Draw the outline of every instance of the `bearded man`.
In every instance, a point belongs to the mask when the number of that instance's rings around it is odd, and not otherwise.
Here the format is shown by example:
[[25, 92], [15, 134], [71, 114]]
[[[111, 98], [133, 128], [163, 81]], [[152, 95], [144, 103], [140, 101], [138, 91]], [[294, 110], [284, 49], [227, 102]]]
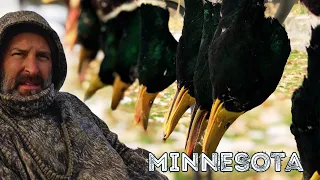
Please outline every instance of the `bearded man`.
[[106, 124], [90, 111], [86, 105], [73, 95], [59, 91], [64, 82], [66, 76], [67, 66], [64, 51], [58, 36], [54, 30], [50, 27], [46, 20], [36, 13], [29, 11], [20, 11], [7, 14], [0, 18], [1, 85], [0, 100], [0, 179], [19, 179], [23, 180], [32, 179], [95, 179], [99, 180], [110, 179], [168, 179], [158, 172], [149, 172], [147, 160], [136, 151], [127, 147], [118, 140], [117, 135], [111, 132]]

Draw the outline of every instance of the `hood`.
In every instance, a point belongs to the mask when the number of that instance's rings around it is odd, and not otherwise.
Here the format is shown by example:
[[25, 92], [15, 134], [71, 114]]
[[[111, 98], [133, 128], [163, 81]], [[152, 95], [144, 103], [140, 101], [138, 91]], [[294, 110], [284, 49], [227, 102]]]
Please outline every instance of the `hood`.
[[0, 52], [4, 51], [5, 43], [6, 34], [14, 29], [20, 32], [24, 32], [24, 28], [28, 29], [32, 28], [41, 30], [46, 33], [48, 39], [49, 37], [51, 51], [53, 52], [52, 61], [52, 82], [56, 91], [59, 91], [63, 84], [65, 80], [67, 73], [67, 65], [64, 51], [59, 37], [57, 34], [43, 17], [36, 13], [31, 11], [19, 11], [15, 12], [11, 12], [6, 14], [0, 18]]

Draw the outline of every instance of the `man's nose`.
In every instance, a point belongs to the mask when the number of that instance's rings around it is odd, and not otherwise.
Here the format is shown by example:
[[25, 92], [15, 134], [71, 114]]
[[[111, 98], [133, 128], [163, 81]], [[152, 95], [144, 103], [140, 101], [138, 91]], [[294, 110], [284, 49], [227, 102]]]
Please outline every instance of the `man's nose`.
[[33, 75], [35, 75], [39, 73], [39, 67], [36, 57], [33, 55], [29, 55], [25, 61], [25, 70], [28, 74]]

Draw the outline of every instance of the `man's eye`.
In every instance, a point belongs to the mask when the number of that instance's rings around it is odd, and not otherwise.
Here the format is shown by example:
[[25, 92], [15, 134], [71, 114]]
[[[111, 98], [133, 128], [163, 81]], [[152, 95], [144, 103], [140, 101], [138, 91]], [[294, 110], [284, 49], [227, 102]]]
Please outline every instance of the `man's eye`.
[[16, 56], [22, 56], [24, 54], [20, 53], [16, 52], [18, 53], [14, 53], [11, 55]]
[[44, 53], [39, 53], [37, 56], [42, 60], [50, 60], [50, 55], [48, 55]]
[[45, 55], [40, 55], [41, 58], [49, 59], [49, 57]]

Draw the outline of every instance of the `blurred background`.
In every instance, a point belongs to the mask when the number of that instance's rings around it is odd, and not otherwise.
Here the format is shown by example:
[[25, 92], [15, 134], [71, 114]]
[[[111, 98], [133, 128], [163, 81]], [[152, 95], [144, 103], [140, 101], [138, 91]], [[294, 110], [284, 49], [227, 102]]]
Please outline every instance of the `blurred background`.
[[[291, 97], [292, 93], [301, 83], [303, 78], [306, 73], [307, 63], [307, 56], [305, 48], [308, 44], [310, 37], [310, 26], [315, 26], [320, 22], [317, 18], [310, 14], [304, 6], [297, 2], [287, 18], [284, 24], [290, 38], [292, 50], [281, 80], [275, 92], [260, 106], [243, 115], [231, 126], [222, 139], [217, 150], [220, 152], [232, 152], [245, 151], [251, 154], [262, 151], [267, 153], [274, 152], [286, 152], [287, 156], [282, 163], [282, 172], [274, 172], [274, 163], [273, 159], [270, 168], [267, 172], [258, 173], [252, 170], [244, 173], [226, 173], [214, 172], [211, 179], [238, 179], [253, 180], [276, 179], [282, 180], [291, 179], [301, 179], [302, 174], [296, 171], [288, 172], [283, 171], [292, 152], [297, 152], [296, 145], [294, 138], [290, 131], [291, 117]], [[108, 86], [100, 90], [89, 100], [85, 102], [94, 113], [106, 122], [111, 130], [118, 134], [120, 140], [130, 147], [135, 148], [139, 147], [144, 148], [152, 152], [159, 158], [164, 152], [183, 152], [190, 119], [191, 110], [187, 111], [179, 122], [175, 130], [166, 142], [162, 142], [162, 124], [176, 89], [175, 83], [158, 95], [151, 110], [148, 130], [144, 131], [142, 127], [133, 125], [135, 103], [138, 90], [138, 82], [135, 82], [126, 93], [117, 110], [111, 112], [110, 107], [112, 92], [112, 87]], [[58, 33], [64, 43], [65, 29], [65, 22], [67, 17], [68, 11], [67, 7], [62, 3], [42, 4], [41, 0], [0, 0], [0, 14], [1, 16], [10, 11], [23, 10], [32, 10], [42, 15]], [[79, 47], [77, 44], [72, 51], [67, 49], [66, 50], [68, 65], [68, 73], [67, 78], [62, 90], [76, 95], [79, 99], [83, 100], [84, 96], [84, 91], [88, 86], [88, 82], [79, 83], [77, 75], [77, 71], [79, 52]], [[183, 23], [183, 17], [175, 11], [171, 10], [171, 17], [169, 23], [170, 31], [178, 41], [181, 34]], [[172, 173], [168, 172], [164, 173], [168, 176], [170, 180], [195, 179], [195, 173], [191, 172], [176, 172]], [[97, 59], [90, 64], [89, 70], [85, 78], [89, 80], [94, 74], [98, 72], [102, 56], [101, 52]], [[272, 17], [278, 7], [278, 2], [271, 2], [266, 4], [267, 8], [266, 15]], [[207, 179], [207, 173], [201, 173], [202, 179]]]

